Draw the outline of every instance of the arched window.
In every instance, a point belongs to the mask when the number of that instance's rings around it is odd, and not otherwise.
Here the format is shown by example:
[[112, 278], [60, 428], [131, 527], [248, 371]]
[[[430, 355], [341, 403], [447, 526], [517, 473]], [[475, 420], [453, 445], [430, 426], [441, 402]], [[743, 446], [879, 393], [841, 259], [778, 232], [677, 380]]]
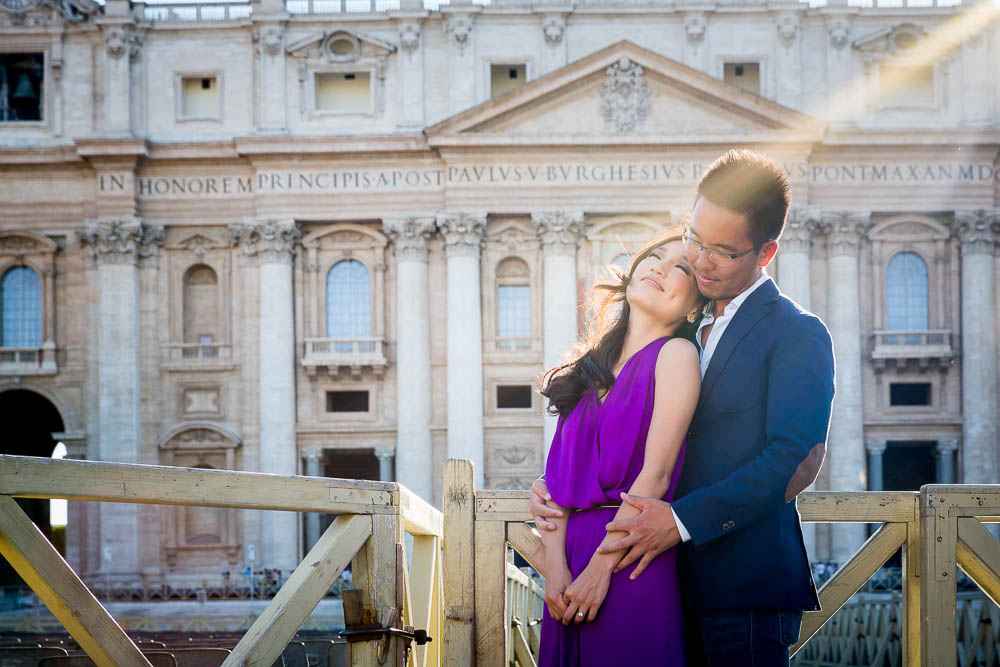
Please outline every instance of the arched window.
[[333, 265], [327, 276], [327, 300], [326, 305], [327, 327], [327, 337], [335, 339], [349, 339], [371, 337], [371, 284], [369, 271], [361, 262], [354, 260], [343, 260]]
[[[513, 338], [531, 338], [531, 303], [530, 270], [527, 264], [519, 258], [509, 258], [501, 261], [497, 268], [497, 337], [502, 339]], [[529, 340], [527, 346], [531, 347]]]
[[210, 266], [201, 264], [190, 267], [185, 273], [183, 280], [183, 342], [208, 344], [219, 341], [219, 319], [220, 305], [217, 274]]
[[0, 347], [11, 348], [37, 348], [42, 346], [42, 309], [41, 280], [39, 274], [29, 267], [20, 266], [12, 268], [5, 273], [0, 284], [0, 300], [2, 300]]
[[887, 330], [914, 330], [920, 331], [928, 329], [928, 273], [926, 264], [920, 256], [912, 252], [902, 252], [892, 257], [887, 266], [886, 281]]

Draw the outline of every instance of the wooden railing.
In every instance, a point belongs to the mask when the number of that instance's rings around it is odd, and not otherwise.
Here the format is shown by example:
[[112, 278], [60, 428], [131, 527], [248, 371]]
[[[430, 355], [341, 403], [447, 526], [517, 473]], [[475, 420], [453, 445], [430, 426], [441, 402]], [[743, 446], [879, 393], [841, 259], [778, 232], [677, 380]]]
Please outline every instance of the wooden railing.
[[[435, 641], [415, 648], [410, 655], [413, 667], [440, 664], [441, 572], [440, 554], [443, 520], [440, 512], [400, 484], [214, 470], [9, 456], [0, 456], [0, 551], [92, 660], [100, 666], [151, 665], [128, 636], [11, 497], [37, 498], [327, 513], [338, 515], [226, 659], [224, 665], [272, 665], [349, 562], [352, 566], [352, 578], [365, 617], [384, 619], [395, 608], [403, 625], [424, 629]], [[374, 640], [349, 644], [349, 664], [380, 665], [376, 652], [395, 657], [390, 664], [403, 665], [403, 642], [392, 636], [379, 651]], [[408, 567], [403, 533], [413, 535], [412, 560]]]

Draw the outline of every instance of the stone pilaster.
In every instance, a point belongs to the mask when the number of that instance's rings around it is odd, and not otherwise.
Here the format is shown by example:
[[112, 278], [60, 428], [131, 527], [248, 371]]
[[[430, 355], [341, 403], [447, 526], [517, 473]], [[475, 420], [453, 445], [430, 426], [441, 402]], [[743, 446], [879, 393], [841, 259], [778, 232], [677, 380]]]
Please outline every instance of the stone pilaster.
[[775, 26], [778, 45], [775, 52], [776, 90], [773, 98], [778, 102], [790, 108], [801, 108], [802, 76], [802, 57], [801, 50], [803, 10], [797, 9], [793, 11], [779, 11], [775, 18]]
[[946, 439], [938, 441], [935, 450], [937, 457], [937, 478], [936, 482], [940, 484], [953, 484], [957, 483], [955, 475], [955, 456], [958, 449], [959, 441], [956, 439]]
[[417, 6], [414, 10], [399, 17], [398, 29], [401, 54], [399, 58], [401, 101], [399, 127], [405, 129], [424, 128], [424, 57], [423, 20], [427, 14], [416, 2]]
[[395, 451], [398, 460], [399, 482], [433, 504], [433, 457], [430, 427], [431, 417], [431, 381], [428, 262], [428, 240], [435, 231], [435, 218], [431, 216], [412, 216], [383, 220], [383, 229], [395, 246], [397, 284], [396, 288], [397, 440]]
[[142, 90], [133, 90], [133, 69], [141, 58], [144, 36], [132, 22], [131, 17], [114, 17], [103, 20], [101, 26], [104, 38], [104, 103], [103, 134], [107, 136], [132, 136], [136, 134], [136, 109]]
[[[139, 266], [156, 259], [158, 250], [164, 239], [164, 228], [144, 225], [137, 219], [87, 220], [78, 234], [91, 266], [97, 269], [97, 395], [96, 459], [127, 463], [140, 463], [142, 386], [140, 374], [141, 346]], [[138, 505], [107, 503], [98, 506], [101, 552], [110, 549], [111, 559], [103, 562], [104, 572], [117, 579], [135, 582], [140, 570], [140, 509]]]
[[[260, 81], [257, 96], [259, 130], [263, 132], [282, 132], [286, 130], [286, 105], [287, 73], [285, 47], [285, 30], [280, 15], [273, 15], [274, 22], [259, 23], [255, 26], [253, 34], [260, 73]], [[276, 4], [272, 2], [265, 0], [265, 4]]]
[[[543, 365], [547, 369], [562, 363], [566, 357], [566, 348], [578, 339], [576, 257], [577, 245], [583, 231], [584, 219], [583, 212], [546, 211], [532, 213], [532, 218], [541, 242], [543, 253]], [[547, 453], [554, 435], [557, 421], [555, 417], [546, 415], [544, 423], [543, 452]]]
[[567, 64], [567, 41], [565, 37], [568, 11], [546, 11], [539, 14], [545, 45], [542, 50], [541, 64], [542, 70], [540, 74], [543, 75], [559, 69]]
[[961, 250], [961, 343], [963, 426], [962, 484], [991, 484], [998, 482], [998, 433], [997, 406], [998, 402], [996, 309], [995, 258], [997, 242], [1000, 237], [1000, 211], [979, 210], [956, 211], [956, 230]]
[[884, 440], [866, 440], [865, 444], [868, 460], [868, 479], [867, 490], [872, 491], [884, 491], [883, 456], [888, 443]]
[[[319, 477], [323, 476], [323, 470], [322, 466], [324, 458], [324, 451], [320, 448], [310, 448], [302, 450], [302, 455], [305, 462], [305, 475], [312, 477]], [[310, 549], [320, 537], [320, 514], [313, 512], [305, 513], [305, 550]]]
[[811, 267], [810, 258], [813, 236], [820, 222], [820, 210], [816, 207], [792, 207], [788, 214], [784, 230], [779, 240], [780, 266], [780, 273], [779, 277], [782, 291], [805, 309], [810, 309], [811, 295]]
[[455, 2], [441, 7], [445, 22], [445, 29], [448, 36], [449, 90], [449, 110], [453, 115], [474, 106], [477, 102], [475, 84], [475, 71], [476, 67], [475, 48], [473, 41], [474, 25], [477, 13], [481, 9], [465, 2]]
[[482, 319], [480, 275], [481, 242], [486, 226], [486, 213], [444, 213], [437, 216], [437, 225], [444, 238], [447, 261], [447, 457], [452, 458], [465, 458], [473, 461], [477, 488], [482, 488], [484, 481], [483, 387]]
[[[260, 472], [292, 475], [297, 473], [295, 425], [295, 369], [293, 283], [292, 262], [301, 233], [293, 220], [258, 220], [248, 219], [243, 222], [230, 225], [231, 241], [238, 247], [245, 262], [257, 264], [259, 277], [259, 372]], [[297, 521], [292, 513], [264, 512], [261, 517], [261, 566], [289, 571], [298, 563]]]
[[[374, 453], [379, 462], [379, 475], [380, 481], [389, 482], [396, 481], [394, 471], [394, 458], [396, 450], [390, 447], [384, 448], [375, 448]], [[411, 488], [408, 485], [404, 484], [407, 488]], [[430, 499], [425, 497], [426, 500], [430, 501]]]
[[[837, 373], [837, 390], [833, 406], [828, 451], [831, 468], [830, 481], [832, 491], [864, 491], [865, 452], [863, 438], [863, 407], [859, 272], [859, 251], [870, 223], [869, 214], [845, 211], [822, 211], [822, 226], [827, 236], [828, 262], [828, 323], [834, 344]], [[832, 532], [831, 552], [834, 561], [843, 564], [863, 544], [865, 537], [864, 524], [834, 524]]]

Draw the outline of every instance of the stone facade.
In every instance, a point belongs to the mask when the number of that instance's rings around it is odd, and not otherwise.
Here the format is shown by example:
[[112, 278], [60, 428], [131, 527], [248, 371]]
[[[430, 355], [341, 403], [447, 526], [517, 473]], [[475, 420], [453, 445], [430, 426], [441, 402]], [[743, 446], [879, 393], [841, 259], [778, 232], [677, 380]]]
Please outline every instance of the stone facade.
[[[0, 392], [27, 389], [55, 407], [71, 457], [338, 476], [394, 477], [438, 504], [443, 463], [449, 455], [474, 459], [480, 484], [525, 489], [541, 470], [554, 426], [533, 386], [584, 329], [583, 295], [603, 269], [685, 215], [701, 172], [728, 145], [760, 146], [783, 163], [791, 177], [794, 206], [772, 274], [785, 293], [826, 319], [837, 343], [838, 387], [828, 461], [817, 489], [886, 488], [893, 453], [913, 443], [926, 443], [932, 481], [998, 482], [998, 169], [1000, 86], [988, 74], [1000, 59], [996, 25], [987, 22], [930, 52], [915, 45], [966, 8], [859, 8], [845, 4], [663, 3], [643, 13], [601, 1], [539, 7], [516, 0], [434, 7], [372, 0], [262, 0], [253, 4], [166, 6], [43, 1], [0, 12], [0, 55], [41, 54], [36, 120], [0, 120], [0, 274], [27, 265], [40, 275], [41, 337], [30, 349], [0, 348]], [[215, 576], [223, 568], [241, 566], [247, 546], [255, 544], [258, 566], [289, 569], [322, 527], [317, 518], [148, 507], [97, 508], [72, 505], [67, 556], [82, 575], [142, 584]], [[905, 331], [891, 321], [887, 282], [899, 253], [915, 254], [924, 268], [926, 321]], [[813, 558], [843, 560], [864, 538], [862, 526], [808, 531]], [[363, 331], [333, 332], [338, 311], [365, 311]], [[327, 278], [336, 266], [366, 277], [346, 292], [331, 288]], [[511, 330], [500, 302], [514, 294], [526, 316]], [[492, 86], [520, 71], [528, 82], [494, 99]], [[755, 90], [739, 82], [744, 71], [757, 73]]]

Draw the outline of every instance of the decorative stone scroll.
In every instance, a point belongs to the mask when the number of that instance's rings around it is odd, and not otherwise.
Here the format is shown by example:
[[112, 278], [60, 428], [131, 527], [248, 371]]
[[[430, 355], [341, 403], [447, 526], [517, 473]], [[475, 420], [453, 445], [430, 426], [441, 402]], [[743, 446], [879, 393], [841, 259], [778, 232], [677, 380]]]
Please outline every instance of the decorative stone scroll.
[[104, 33], [105, 45], [109, 56], [114, 59], [119, 59], [127, 53], [131, 62], [136, 62], [140, 59], [144, 42], [144, 35], [133, 27], [128, 25], [119, 25], [108, 28]]
[[821, 227], [827, 238], [827, 245], [830, 255], [851, 255], [856, 256], [870, 226], [870, 214], [866, 212], [861, 212], [837, 210], [823, 210]]
[[446, 30], [451, 44], [460, 51], [461, 55], [471, 43], [471, 38], [474, 21], [474, 17], [469, 14], [449, 14], [446, 20]]
[[301, 238], [301, 232], [294, 221], [269, 219], [259, 220], [247, 219], [242, 222], [229, 225], [230, 238], [233, 245], [239, 247], [244, 260], [266, 262], [291, 263], [296, 248]]
[[541, 25], [546, 44], [552, 47], [558, 46], [562, 43], [566, 25], [566, 15], [561, 13], [547, 14], [543, 15]]
[[789, 210], [784, 229], [780, 238], [780, 243], [783, 250], [792, 252], [809, 253], [813, 233], [818, 229], [821, 216], [821, 211], [816, 207], [796, 206]]
[[643, 68], [624, 56], [605, 70], [607, 76], [600, 92], [601, 101], [601, 113], [609, 130], [622, 134], [631, 132], [644, 123], [649, 110], [649, 100], [652, 94], [645, 81]]
[[960, 240], [962, 255], [975, 254], [993, 254], [1000, 236], [1000, 211], [993, 209], [978, 209], [974, 210], [957, 210], [955, 216], [957, 234]]
[[419, 47], [422, 29], [420, 21], [404, 21], [400, 22], [398, 30], [399, 30], [400, 46], [403, 51], [409, 55], [413, 55]]
[[551, 252], [559, 252], [565, 254], [575, 254], [577, 243], [583, 231], [584, 221], [584, 216], [582, 212], [548, 211], [532, 213], [532, 221], [536, 228], [544, 250]]
[[392, 241], [395, 247], [397, 261], [427, 261], [428, 241], [435, 231], [435, 218], [431, 216], [408, 216], [410, 217], [390, 218], [383, 220], [383, 230]]
[[163, 246], [166, 236], [164, 227], [145, 225], [140, 220], [118, 219], [103, 220], [87, 219], [82, 229], [78, 231], [78, 236], [86, 249], [88, 259], [99, 264], [136, 264], [147, 265], [155, 262], [158, 256], [159, 247]]
[[485, 213], [442, 213], [437, 215], [437, 225], [443, 236], [446, 253], [450, 256], [457, 256], [463, 255], [479, 257], [482, 238], [485, 230], [487, 217]]

